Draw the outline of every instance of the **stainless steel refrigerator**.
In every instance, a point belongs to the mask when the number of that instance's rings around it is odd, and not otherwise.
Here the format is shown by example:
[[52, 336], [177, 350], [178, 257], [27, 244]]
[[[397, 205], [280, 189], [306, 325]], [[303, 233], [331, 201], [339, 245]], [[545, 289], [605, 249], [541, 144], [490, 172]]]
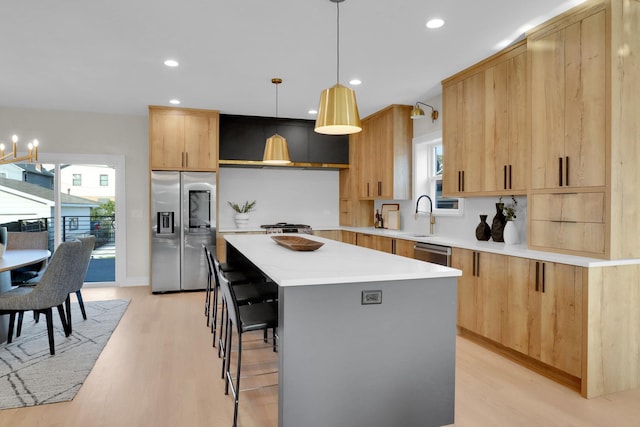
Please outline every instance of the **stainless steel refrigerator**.
[[211, 172], [191, 172], [153, 171], [151, 175], [151, 221], [152, 225], [151, 236], [152, 240], [151, 251], [151, 284], [153, 293], [205, 289], [207, 283], [208, 271], [207, 263], [202, 250], [202, 242], [215, 251], [216, 227], [216, 174]]

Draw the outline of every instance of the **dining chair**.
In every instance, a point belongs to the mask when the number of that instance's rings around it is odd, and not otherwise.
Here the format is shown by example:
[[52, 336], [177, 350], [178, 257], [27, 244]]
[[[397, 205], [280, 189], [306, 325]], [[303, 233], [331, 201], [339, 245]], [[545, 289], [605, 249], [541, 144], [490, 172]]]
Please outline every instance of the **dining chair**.
[[[48, 249], [49, 231], [39, 231], [37, 232], [7, 232], [7, 249]], [[39, 263], [18, 268], [11, 271], [11, 281], [14, 286], [27, 284], [37, 278], [46, 266], [47, 262], [46, 260]]]
[[57, 307], [66, 337], [70, 334], [63, 306], [78, 278], [85, 272], [84, 268], [78, 261], [82, 256], [82, 243], [78, 241], [62, 242], [55, 251], [38, 285], [34, 287], [19, 287], [0, 294], [0, 315], [8, 314], [10, 317], [9, 321], [8, 342], [11, 342], [16, 313], [33, 310], [37, 314], [45, 314], [50, 354], [55, 355], [52, 308]]
[[70, 304], [70, 294], [75, 293], [82, 315], [83, 319], [87, 321], [87, 317], [81, 292], [81, 288], [83, 287], [91, 258], [92, 253], [95, 246], [96, 236], [89, 236], [77, 239], [82, 243], [82, 254], [78, 261], [79, 267], [83, 271], [73, 285], [65, 303], [66, 303], [66, 311], [68, 327], [71, 334], [72, 330], [71, 315]]

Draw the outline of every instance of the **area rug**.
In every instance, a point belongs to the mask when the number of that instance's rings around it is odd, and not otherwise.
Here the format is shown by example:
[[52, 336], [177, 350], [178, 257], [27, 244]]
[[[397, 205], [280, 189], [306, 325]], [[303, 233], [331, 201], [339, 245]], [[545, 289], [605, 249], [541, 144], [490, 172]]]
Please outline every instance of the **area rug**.
[[78, 304], [71, 303], [73, 333], [66, 338], [58, 314], [54, 309], [55, 356], [49, 354], [48, 338], [44, 316], [36, 324], [31, 313], [25, 313], [24, 323], [21, 335], [10, 344], [0, 344], [0, 409], [30, 406], [72, 400], [85, 380], [128, 306], [130, 300], [110, 300], [106, 301], [84, 302], [88, 320], [83, 320]]

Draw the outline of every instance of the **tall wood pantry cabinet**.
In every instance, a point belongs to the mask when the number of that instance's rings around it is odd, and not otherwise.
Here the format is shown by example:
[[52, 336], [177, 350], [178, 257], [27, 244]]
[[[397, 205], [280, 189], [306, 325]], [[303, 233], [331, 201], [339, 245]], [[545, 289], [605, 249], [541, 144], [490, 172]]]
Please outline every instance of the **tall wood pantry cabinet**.
[[638, 120], [640, 116], [640, 85], [638, 77], [640, 67], [635, 59], [640, 52], [640, 3], [620, 0], [605, 0], [588, 2], [563, 15], [544, 24], [527, 35], [530, 73], [531, 113], [531, 187], [529, 197], [529, 244], [530, 248], [612, 259], [640, 257], [640, 221], [636, 214], [640, 209], [640, 197], [636, 187], [640, 179], [640, 160]]
[[217, 171], [218, 155], [219, 111], [149, 106], [149, 112], [150, 170], [159, 170], [212, 171]]
[[443, 81], [443, 149], [445, 172], [443, 179], [443, 191], [445, 195], [460, 196], [511, 194], [525, 194], [528, 187], [528, 150], [529, 140], [527, 132], [526, 39]]

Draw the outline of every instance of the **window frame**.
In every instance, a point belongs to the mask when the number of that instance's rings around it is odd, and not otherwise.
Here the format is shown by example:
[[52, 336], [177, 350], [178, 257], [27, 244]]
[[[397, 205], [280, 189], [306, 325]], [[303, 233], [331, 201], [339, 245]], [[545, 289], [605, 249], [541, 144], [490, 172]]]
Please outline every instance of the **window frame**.
[[109, 175], [107, 174], [99, 174], [99, 186], [104, 187], [108, 187], [109, 185]]
[[[436, 207], [436, 185], [437, 181], [442, 181], [442, 175], [434, 175], [436, 161], [433, 148], [438, 145], [442, 145], [442, 131], [436, 131], [416, 137], [415, 137], [412, 144], [413, 164], [413, 183], [414, 201], [422, 194], [428, 194], [431, 198], [434, 204], [433, 211], [434, 216], [464, 216], [464, 199], [457, 197], [445, 197], [448, 199], [458, 199], [458, 209], [444, 209]], [[423, 166], [425, 159], [430, 168], [425, 171]]]

